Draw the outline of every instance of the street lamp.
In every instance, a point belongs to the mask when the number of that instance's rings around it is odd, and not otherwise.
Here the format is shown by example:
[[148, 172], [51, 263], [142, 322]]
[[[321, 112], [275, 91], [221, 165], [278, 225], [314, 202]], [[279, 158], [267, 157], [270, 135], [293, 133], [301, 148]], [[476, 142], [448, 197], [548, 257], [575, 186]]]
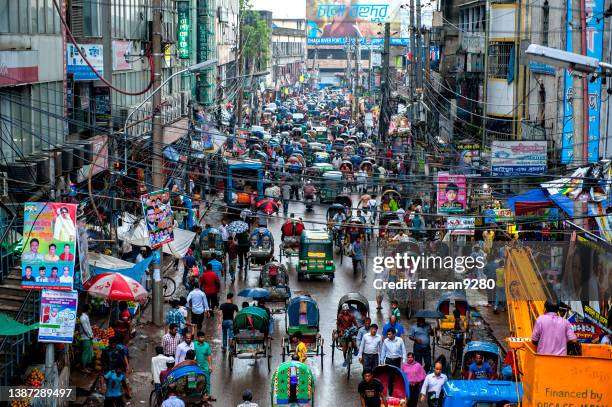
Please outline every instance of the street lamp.
[[590, 74], [594, 73], [599, 69], [603, 70], [604, 74], [608, 74], [612, 72], [612, 64], [603, 62], [595, 58], [584, 55], [561, 50], [536, 44], [530, 44], [525, 52], [528, 59], [547, 64], [560, 68], [570, 69], [579, 72]]
[[162, 82], [160, 86], [148, 94], [138, 106], [129, 113], [125, 121], [123, 129], [124, 149], [124, 174], [127, 173], [127, 127], [130, 120], [134, 114], [136, 112], [155, 94], [159, 91], [169, 82], [175, 77], [184, 73], [189, 72], [191, 73], [203, 70], [217, 63], [217, 59], [211, 59], [195, 64], [171, 74], [166, 80]]

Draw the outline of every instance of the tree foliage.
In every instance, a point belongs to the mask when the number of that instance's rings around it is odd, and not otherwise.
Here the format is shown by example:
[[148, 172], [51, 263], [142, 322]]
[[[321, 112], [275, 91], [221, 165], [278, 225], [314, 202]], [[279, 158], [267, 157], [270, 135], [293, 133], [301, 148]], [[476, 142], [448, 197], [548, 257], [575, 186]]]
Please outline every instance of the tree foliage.
[[270, 49], [272, 30], [258, 12], [252, 9], [252, 5], [251, 0], [240, 0], [240, 16], [242, 23], [242, 29], [241, 36], [243, 57], [247, 66], [251, 71], [267, 67], [270, 57]]

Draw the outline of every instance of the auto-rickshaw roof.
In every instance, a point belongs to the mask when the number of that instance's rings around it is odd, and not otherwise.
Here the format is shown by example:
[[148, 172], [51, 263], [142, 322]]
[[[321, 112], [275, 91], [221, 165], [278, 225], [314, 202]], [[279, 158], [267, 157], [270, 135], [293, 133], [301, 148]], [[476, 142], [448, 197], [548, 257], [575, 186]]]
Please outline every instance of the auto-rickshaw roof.
[[452, 407], [469, 407], [473, 406], [478, 402], [495, 402], [506, 401], [512, 403], [517, 403], [521, 400], [523, 393], [523, 388], [520, 382], [494, 380], [450, 380], [445, 383], [443, 387], [446, 396], [445, 403]]
[[322, 177], [326, 179], [341, 180], [343, 176], [342, 172], [338, 171], [328, 171], [323, 174]]
[[490, 342], [478, 341], [470, 341], [465, 345], [464, 353], [473, 352], [484, 352], [491, 353], [499, 355], [500, 351], [499, 347], [495, 344]]
[[330, 236], [328, 232], [324, 230], [304, 230], [301, 236], [305, 239], [311, 240], [328, 241], [330, 240]]

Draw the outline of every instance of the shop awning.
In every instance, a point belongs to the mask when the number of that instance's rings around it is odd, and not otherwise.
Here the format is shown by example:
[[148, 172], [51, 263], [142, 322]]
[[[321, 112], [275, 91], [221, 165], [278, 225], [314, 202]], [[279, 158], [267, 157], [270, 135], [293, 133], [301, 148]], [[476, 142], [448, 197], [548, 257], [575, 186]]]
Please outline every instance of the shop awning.
[[573, 216], [573, 202], [564, 195], [560, 194], [550, 195], [544, 188], [536, 188], [515, 196], [508, 199], [508, 207], [518, 216], [543, 208], [558, 207], [569, 216]]
[[[132, 245], [141, 246], [149, 246], [149, 237], [147, 228], [143, 219], [139, 219], [129, 213], [124, 213], [122, 218], [123, 222], [122, 226], [118, 227], [117, 232], [119, 240], [125, 240]], [[178, 258], [184, 257], [196, 234], [193, 232], [175, 227], [174, 230], [174, 241], [163, 246], [163, 252]]]
[[143, 277], [146, 270], [154, 257], [152, 256], [138, 263], [131, 263], [115, 257], [93, 252], [88, 252], [88, 260], [90, 272], [92, 276], [108, 272], [116, 272], [131, 278], [139, 282], [143, 281]]

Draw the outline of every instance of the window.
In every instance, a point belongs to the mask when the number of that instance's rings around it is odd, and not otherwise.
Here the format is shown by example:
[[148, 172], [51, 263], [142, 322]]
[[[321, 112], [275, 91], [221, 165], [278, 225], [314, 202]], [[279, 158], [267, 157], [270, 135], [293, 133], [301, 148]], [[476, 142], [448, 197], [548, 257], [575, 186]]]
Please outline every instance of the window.
[[508, 70], [514, 68], [510, 66], [510, 58], [514, 44], [512, 43], [491, 43], [489, 46], [489, 74], [490, 76], [503, 79], [508, 77]]
[[85, 36], [89, 36], [96, 37], [100, 36], [100, 2], [96, 0], [83, 0], [83, 18], [84, 32]]

